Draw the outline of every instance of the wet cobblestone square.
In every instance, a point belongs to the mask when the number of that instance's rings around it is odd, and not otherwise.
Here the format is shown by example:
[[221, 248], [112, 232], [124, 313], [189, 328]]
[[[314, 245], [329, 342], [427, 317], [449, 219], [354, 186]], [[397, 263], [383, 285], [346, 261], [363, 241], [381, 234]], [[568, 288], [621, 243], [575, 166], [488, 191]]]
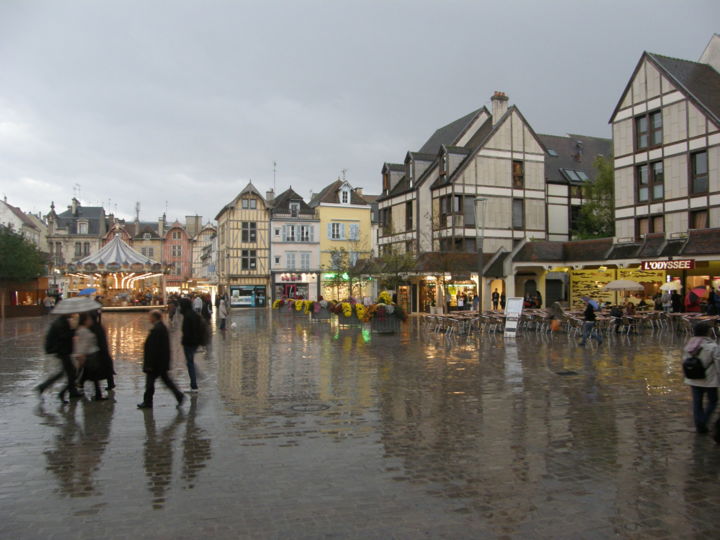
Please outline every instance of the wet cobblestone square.
[[[569, 336], [528, 333], [508, 342], [499, 335], [451, 339], [426, 331], [415, 317], [396, 335], [379, 335], [360, 328], [310, 322], [297, 316], [250, 310], [232, 313], [238, 328], [215, 334], [208, 350], [199, 354], [200, 388], [178, 412], [173, 396], [159, 383], [153, 411], [136, 410], [144, 389], [141, 352], [148, 325], [144, 314], [106, 314], [104, 318], [118, 374], [116, 390], [106, 402], [75, 401], [64, 406], [49, 392], [40, 400], [32, 388], [60, 363], [42, 353], [42, 338], [48, 318], [5, 320], [0, 341], [0, 538], [525, 538], [641, 538], [716, 537], [720, 502], [720, 450], [709, 437], [694, 434], [689, 392], [682, 383], [679, 356], [682, 338], [669, 335], [610, 336], [604, 345], [581, 348]], [[182, 360], [176, 353], [172, 375], [182, 390], [190, 388]]]

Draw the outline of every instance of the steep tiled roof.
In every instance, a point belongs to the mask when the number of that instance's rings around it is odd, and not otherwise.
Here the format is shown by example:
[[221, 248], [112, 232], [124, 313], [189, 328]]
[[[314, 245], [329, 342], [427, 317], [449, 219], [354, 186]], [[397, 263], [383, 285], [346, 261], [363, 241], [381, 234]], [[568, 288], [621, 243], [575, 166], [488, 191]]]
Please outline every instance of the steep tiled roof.
[[[339, 179], [326, 187], [312, 198], [309, 206], [314, 207], [321, 203], [336, 204], [340, 204], [339, 192], [341, 187], [345, 182]], [[350, 205], [366, 205], [368, 204], [366, 200], [354, 190], [351, 190], [351, 194]]]
[[515, 255], [513, 261], [530, 262], [560, 262], [564, 260], [564, 246], [562, 242], [542, 241], [530, 241], [525, 243]]
[[4, 203], [13, 214], [26, 226], [32, 229], [38, 230], [38, 228], [32, 220], [21, 210], [17, 207], [13, 206], [6, 202]]
[[598, 155], [609, 157], [612, 155], [612, 139], [572, 134], [562, 136], [539, 134], [538, 136], [543, 142], [548, 150], [545, 160], [545, 178], [550, 183], [569, 184], [574, 180], [562, 171], [566, 170], [581, 171], [590, 179], [594, 179], [597, 172], [593, 164]]
[[290, 208], [289, 206], [291, 201], [300, 203], [299, 214], [314, 215], [314, 211], [304, 200], [304, 199], [291, 188], [290, 188], [276, 196], [272, 203], [272, 214], [281, 213], [290, 213]]
[[682, 255], [700, 255], [717, 254], [720, 249], [720, 229], [714, 228], [712, 229], [698, 229], [690, 230], [688, 234], [687, 242], [682, 250]]
[[74, 217], [71, 208], [57, 215], [57, 223], [59, 228], [68, 228], [68, 232], [73, 235], [77, 234], [77, 221], [80, 219], [86, 219], [88, 222], [88, 235], [98, 235], [100, 232], [100, 223], [104, 218], [104, 207], [90, 207], [78, 205], [77, 210], [78, 215]]
[[458, 139], [469, 126], [475, 118], [484, 108], [480, 108], [436, 130], [420, 149], [419, 153], [426, 153], [435, 154], [442, 145], [448, 145], [455, 144]]
[[642, 245], [639, 243], [621, 243], [613, 245], [611, 251], [607, 254], [607, 259], [612, 260], [630, 259], [637, 258]]
[[570, 241], [564, 243], [564, 256], [565, 260], [580, 261], [597, 261], [606, 259], [609, 252], [613, 245], [613, 238], [602, 238], [600, 239], [594, 239], [578, 241]]
[[638, 253], [638, 257], [659, 257], [665, 244], [665, 237], [664, 233], [651, 233], [646, 235], [643, 243]]
[[648, 57], [665, 72], [696, 105], [710, 115], [717, 125], [720, 125], [720, 75], [711, 65], [664, 56], [652, 53], [647, 53]]

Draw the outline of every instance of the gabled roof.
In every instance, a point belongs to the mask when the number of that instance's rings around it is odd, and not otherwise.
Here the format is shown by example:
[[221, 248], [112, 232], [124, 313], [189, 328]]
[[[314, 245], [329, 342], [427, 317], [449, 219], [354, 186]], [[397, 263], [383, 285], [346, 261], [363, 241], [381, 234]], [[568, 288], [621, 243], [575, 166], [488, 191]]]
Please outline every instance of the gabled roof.
[[382, 173], [386, 170], [400, 172], [404, 172], [405, 170], [405, 166], [404, 164], [396, 163], [392, 163], [386, 162], [383, 164]]
[[350, 205], [360, 205], [365, 206], [369, 204], [364, 198], [351, 188], [349, 183], [339, 179], [327, 186], [312, 198], [309, 206], [314, 207], [322, 203], [333, 204], [340, 204], [340, 198], [339, 193], [340, 189], [343, 185], [347, 185], [350, 189], [351, 196], [350, 201]]
[[240, 191], [239, 197], [250, 194], [254, 195], [258, 197], [264, 201], [264, 198], [260, 193], [250, 181], [241, 192]]
[[33, 221], [23, 211], [16, 207], [4, 201], [3, 201], [7, 208], [26, 226], [32, 229], [39, 230]]
[[608, 138], [603, 138], [573, 134], [563, 136], [541, 134], [537, 135], [547, 148], [545, 159], [545, 177], [547, 182], [561, 184], [580, 184], [583, 180], [578, 181], [566, 171], [581, 171], [591, 180], [595, 178], [597, 171], [594, 166], [595, 159], [601, 155], [609, 158], [612, 154], [612, 140]]
[[271, 212], [274, 214], [279, 213], [290, 213], [290, 202], [298, 202], [300, 205], [299, 213], [302, 214], [314, 215], [314, 210], [305, 202], [303, 198], [290, 187], [290, 188], [278, 195], [273, 201]]
[[158, 226], [158, 222], [130, 222], [125, 224], [125, 229], [130, 236], [134, 238], [141, 238], [145, 234], [149, 234], [155, 238], [159, 238]]
[[652, 53], [644, 52], [626, 86], [610, 118], [610, 123], [614, 119], [643, 61], [647, 59], [691, 101], [709, 117], [716, 125], [720, 126], [720, 74], [711, 66], [707, 64], [674, 58]]
[[426, 153], [435, 154], [440, 146], [455, 144], [470, 126], [475, 119], [483, 110], [487, 111], [484, 106], [436, 130], [420, 149], [419, 153]]
[[491, 128], [485, 137], [455, 169], [448, 174], [446, 182], [440, 182], [440, 178], [433, 184], [432, 188], [436, 188], [446, 184], [452, 183], [464, 170], [468, 163], [470, 163], [483, 147], [489, 142], [492, 137], [513, 114], [517, 114], [536, 140], [543, 151], [547, 154], [547, 149], [544, 143], [535, 132], [516, 106], [512, 105]]

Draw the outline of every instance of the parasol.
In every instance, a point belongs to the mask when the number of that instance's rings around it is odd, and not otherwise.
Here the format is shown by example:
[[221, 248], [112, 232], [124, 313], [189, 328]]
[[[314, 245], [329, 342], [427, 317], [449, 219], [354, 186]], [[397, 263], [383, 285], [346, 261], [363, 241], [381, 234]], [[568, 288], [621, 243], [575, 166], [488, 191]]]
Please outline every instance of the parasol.
[[703, 299], [707, 296], [707, 289], [704, 287], [696, 287], [689, 291], [686, 296], [685, 301], [686, 305], [690, 306], [693, 305], [698, 305], [700, 300]]
[[680, 286], [679, 282], [673, 281], [671, 282], [667, 282], [660, 286], [660, 290], [664, 291], [668, 291], [679, 290]]
[[603, 290], [616, 291], [635, 291], [644, 290], [644, 286], [637, 282], [632, 280], [615, 280], [606, 284], [603, 288]]
[[91, 311], [95, 311], [102, 308], [101, 304], [86, 296], [79, 296], [66, 299], [57, 304], [52, 311], [53, 314], [64, 314], [79, 313]]

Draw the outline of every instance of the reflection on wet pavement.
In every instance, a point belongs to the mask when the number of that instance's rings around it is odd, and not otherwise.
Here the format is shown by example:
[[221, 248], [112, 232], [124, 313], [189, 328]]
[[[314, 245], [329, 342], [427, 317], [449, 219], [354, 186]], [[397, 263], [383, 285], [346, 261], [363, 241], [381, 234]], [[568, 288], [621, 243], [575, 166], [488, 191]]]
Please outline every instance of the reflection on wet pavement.
[[[181, 411], [175, 409], [173, 396], [158, 384], [155, 410], [136, 411], [143, 389], [141, 347], [149, 325], [142, 314], [106, 314], [104, 319], [118, 374], [114, 398], [105, 402], [76, 401], [64, 406], [50, 393], [40, 402], [32, 387], [57, 365], [40, 351], [46, 319], [7, 320], [2, 327], [0, 359], [0, 502], [3, 537], [196, 537], [203, 534], [218, 537], [492, 537], [533, 538], [714, 536], [719, 497], [720, 451], [708, 437], [696, 436], [692, 428], [689, 394], [679, 373], [679, 337], [651, 335], [611, 337], [607, 345], [581, 348], [565, 335], [528, 334], [510, 342], [495, 334], [452, 339], [426, 332], [414, 318], [395, 336], [373, 334], [366, 329], [311, 322], [292, 314], [248, 310], [232, 313], [238, 329], [214, 334], [212, 345], [197, 355], [201, 393], [189, 395]], [[190, 387], [175, 333], [173, 377], [182, 389]]]

